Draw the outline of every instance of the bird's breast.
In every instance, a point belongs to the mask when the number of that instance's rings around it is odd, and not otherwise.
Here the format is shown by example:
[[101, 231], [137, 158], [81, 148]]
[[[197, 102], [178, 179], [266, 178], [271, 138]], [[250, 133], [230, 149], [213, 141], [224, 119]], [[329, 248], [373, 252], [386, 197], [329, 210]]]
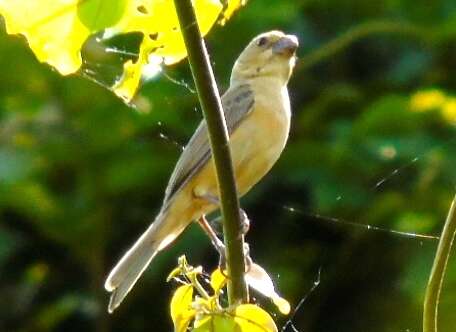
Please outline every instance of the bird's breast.
[[241, 195], [245, 193], [267, 173], [278, 159], [284, 148], [288, 137], [290, 125], [290, 107], [287, 90], [284, 88], [259, 94], [255, 92], [255, 101], [253, 110], [242, 122], [232, 135], [230, 141], [233, 163], [238, 187], [238, 191]]
[[[254, 104], [253, 109], [241, 122], [231, 135], [229, 140], [238, 193], [242, 196], [267, 173], [278, 159], [284, 148], [288, 137], [290, 125], [290, 105], [286, 88], [272, 88], [268, 85], [264, 87], [262, 94], [254, 90]], [[214, 164], [211, 160], [192, 180], [180, 195], [187, 197], [200, 197], [209, 196], [218, 196]], [[218, 207], [213, 204], [209, 204], [205, 199], [182, 200], [185, 204], [181, 206], [174, 205], [177, 214], [183, 215], [183, 210], [186, 216], [181, 218], [186, 221], [196, 219], [202, 214], [206, 214]]]

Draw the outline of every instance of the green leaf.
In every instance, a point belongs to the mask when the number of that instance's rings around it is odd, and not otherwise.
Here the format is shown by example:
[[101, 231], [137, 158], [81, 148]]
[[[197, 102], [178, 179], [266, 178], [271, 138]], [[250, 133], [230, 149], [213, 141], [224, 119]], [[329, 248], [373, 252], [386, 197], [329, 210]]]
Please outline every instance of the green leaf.
[[235, 318], [227, 315], [217, 314], [212, 315], [208, 315], [195, 324], [197, 327], [192, 330], [194, 332], [239, 332], [243, 331], [236, 321]]
[[109, 1], [103, 0], [82, 0], [77, 5], [77, 10], [78, 16], [82, 23], [91, 31], [99, 31], [116, 24], [122, 17], [128, 1], [126, 0]]

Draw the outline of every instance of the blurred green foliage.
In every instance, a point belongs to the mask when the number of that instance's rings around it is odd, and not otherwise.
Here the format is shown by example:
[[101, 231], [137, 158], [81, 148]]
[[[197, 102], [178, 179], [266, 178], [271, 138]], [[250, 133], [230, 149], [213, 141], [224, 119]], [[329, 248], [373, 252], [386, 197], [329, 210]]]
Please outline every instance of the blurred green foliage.
[[[253, 224], [248, 236], [253, 258], [273, 275], [284, 297], [296, 305], [308, 292], [321, 269], [321, 282], [294, 317], [294, 324], [299, 331], [382, 332], [420, 330], [423, 295], [437, 241], [399, 235], [388, 230], [439, 235], [456, 187], [456, 131], [454, 118], [449, 117], [456, 92], [456, 2], [449, 0], [426, 2], [395, 0], [376, 2], [345, 0], [299, 0], [295, 1], [252, 1], [224, 27], [217, 27], [209, 34], [207, 42], [221, 91], [227, 87], [231, 66], [241, 49], [257, 33], [277, 28], [298, 35], [302, 46], [298, 53], [301, 59], [289, 87], [293, 110], [293, 124], [289, 144], [277, 166], [242, 202]], [[106, 312], [108, 297], [101, 288], [107, 272], [153, 218], [160, 205], [166, 183], [180, 152], [180, 145], [184, 145], [201, 119], [196, 95], [184, 86], [193, 84], [185, 61], [144, 85], [131, 110], [106, 89], [78, 75], [64, 78], [36, 61], [22, 38], [7, 35], [0, 29], [0, 331], [171, 331], [168, 304], [174, 286], [164, 283], [179, 254], [185, 253], [192, 264], [202, 263], [209, 271], [218, 259], [199, 228], [192, 226], [170, 250], [158, 257], [118, 311], [111, 317]], [[440, 322], [442, 331], [454, 331], [456, 324], [456, 257], [452, 257], [443, 291]], [[89, 48], [95, 63], [85, 64], [89, 69], [110, 72], [117, 55]], [[445, 100], [418, 111], [413, 105], [428, 102], [436, 90]], [[342, 43], [331, 49], [325, 44], [335, 39]], [[258, 301], [268, 309], [275, 308], [259, 296]], [[378, 226], [382, 231], [352, 224]], [[277, 316], [279, 327], [288, 318]]]

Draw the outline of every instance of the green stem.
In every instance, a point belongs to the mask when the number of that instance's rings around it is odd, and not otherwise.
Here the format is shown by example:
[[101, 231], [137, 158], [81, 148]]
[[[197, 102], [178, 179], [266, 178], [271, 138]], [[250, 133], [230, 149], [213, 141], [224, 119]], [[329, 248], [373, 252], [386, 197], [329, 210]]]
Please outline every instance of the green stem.
[[296, 70], [304, 70], [334, 55], [356, 41], [373, 34], [388, 33], [397, 33], [417, 36], [426, 40], [428, 36], [427, 31], [408, 23], [388, 21], [373, 21], [364, 23], [363, 23], [350, 29], [346, 32], [338, 37], [328, 42], [322, 46], [306, 55], [301, 58], [297, 66]]
[[209, 294], [208, 294], [204, 288], [198, 280], [195, 274], [192, 278], [191, 276], [191, 281], [193, 286], [204, 299], [209, 300], [210, 298]]
[[240, 209], [235, 180], [228, 141], [228, 134], [218, 90], [210, 64], [208, 54], [197, 23], [191, 0], [174, 0], [175, 5], [189, 60], [199, 99], [207, 125], [213, 158], [217, 177], [223, 224], [226, 252], [227, 270], [229, 278], [228, 289], [229, 304], [246, 302], [248, 298], [246, 284], [244, 278], [245, 265], [243, 248], [244, 240], [241, 235]]
[[438, 246], [431, 273], [428, 283], [426, 291], [424, 303], [423, 324], [423, 332], [437, 332], [438, 304], [447, 265], [451, 251], [452, 244], [456, 234], [456, 195], [449, 210], [448, 216], [443, 229]]

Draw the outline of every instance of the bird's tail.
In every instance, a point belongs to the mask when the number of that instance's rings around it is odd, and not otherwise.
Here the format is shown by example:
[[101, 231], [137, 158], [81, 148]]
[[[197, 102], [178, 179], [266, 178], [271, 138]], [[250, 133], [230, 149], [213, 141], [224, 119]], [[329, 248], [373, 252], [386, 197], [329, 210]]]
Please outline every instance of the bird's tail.
[[108, 309], [111, 314], [117, 308], [131, 289], [158, 252], [163, 249], [175, 239], [183, 230], [185, 226], [174, 222], [170, 219], [166, 212], [159, 214], [156, 219], [121, 259], [112, 270], [107, 278], [104, 286], [107, 291], [112, 292]]

